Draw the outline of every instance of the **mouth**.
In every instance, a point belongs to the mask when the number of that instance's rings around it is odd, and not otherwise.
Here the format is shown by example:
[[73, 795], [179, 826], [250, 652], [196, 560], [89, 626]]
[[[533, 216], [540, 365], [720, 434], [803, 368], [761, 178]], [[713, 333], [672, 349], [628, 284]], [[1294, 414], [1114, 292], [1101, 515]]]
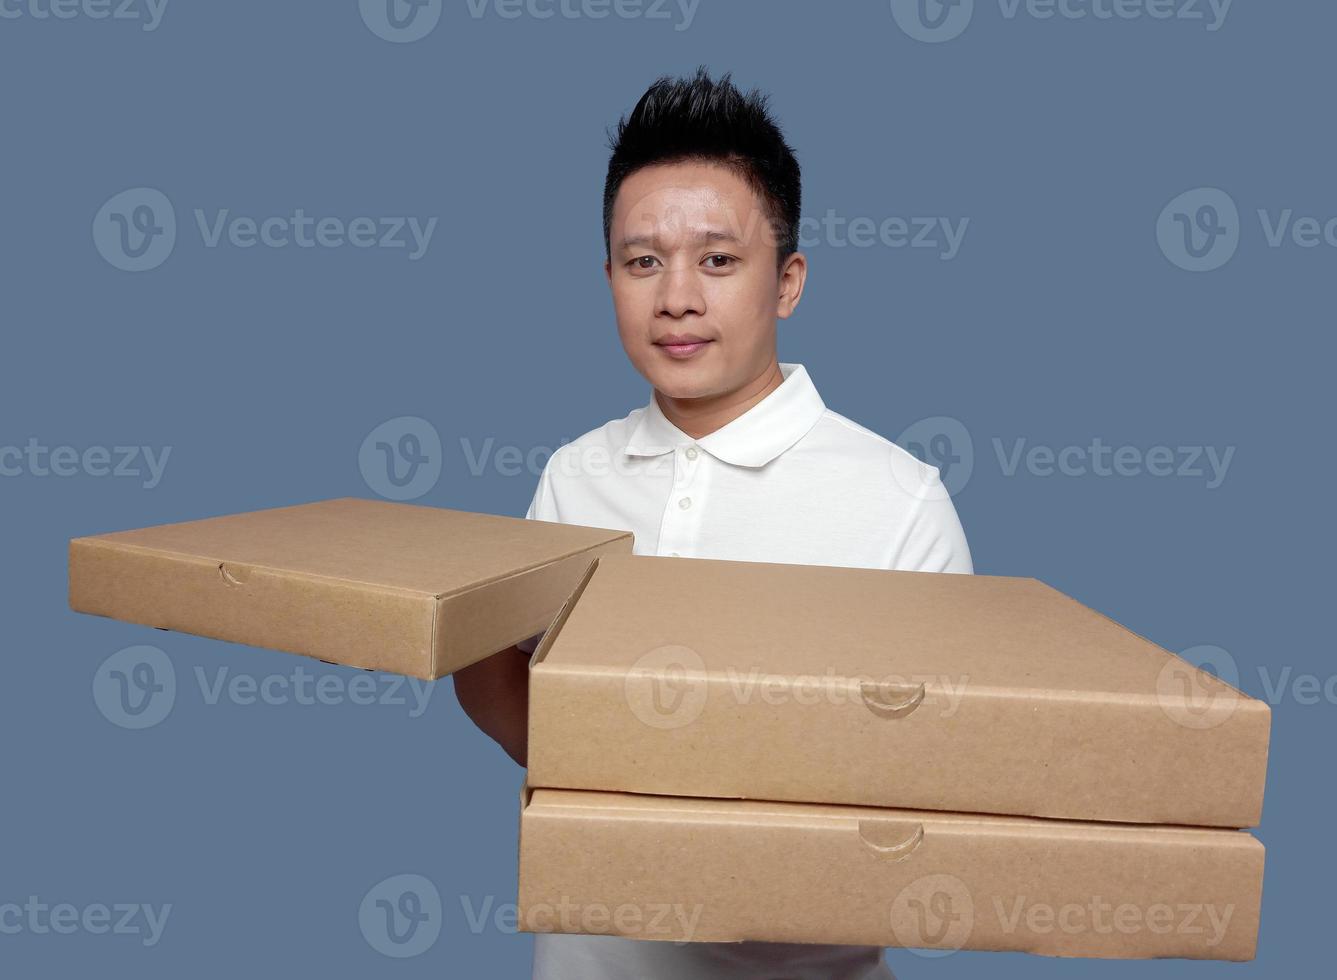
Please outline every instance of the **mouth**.
[[669, 334], [654, 341], [654, 345], [671, 357], [678, 359], [684, 359], [694, 356], [711, 344], [714, 340], [691, 334]]

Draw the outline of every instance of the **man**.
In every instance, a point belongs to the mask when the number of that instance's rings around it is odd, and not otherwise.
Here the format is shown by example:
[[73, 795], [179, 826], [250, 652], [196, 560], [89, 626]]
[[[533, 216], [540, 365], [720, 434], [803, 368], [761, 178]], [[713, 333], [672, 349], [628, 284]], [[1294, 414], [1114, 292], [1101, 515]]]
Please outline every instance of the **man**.
[[[605, 263], [621, 342], [633, 366], [654, 389], [648, 405], [586, 434], [553, 454], [541, 476], [527, 518], [632, 530], [637, 554], [970, 573], [972, 561], [957, 515], [936, 471], [882, 437], [826, 408], [804, 366], [777, 360], [776, 320], [790, 317], [802, 296], [807, 261], [797, 250], [801, 195], [799, 166], [759, 93], [741, 94], [725, 74], [717, 83], [701, 68], [693, 79], [661, 78], [651, 86], [614, 135], [604, 197]], [[538, 935], [535, 941], [534, 980], [776, 980], [885, 980], [891, 976], [877, 948], [774, 944], [676, 944], [598, 936]], [[526, 758], [527, 668], [536, 637], [454, 675], [457, 695], [465, 711], [522, 766]]]

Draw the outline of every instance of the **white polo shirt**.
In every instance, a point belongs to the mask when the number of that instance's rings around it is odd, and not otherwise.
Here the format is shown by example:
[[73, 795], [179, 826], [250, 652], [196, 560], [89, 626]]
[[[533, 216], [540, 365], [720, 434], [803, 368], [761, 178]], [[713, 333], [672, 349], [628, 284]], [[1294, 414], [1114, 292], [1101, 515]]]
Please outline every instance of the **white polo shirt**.
[[[711, 434], [695, 440], [668, 421], [652, 393], [648, 404], [558, 449], [547, 463], [526, 516], [533, 519], [633, 531], [635, 554], [945, 572], [972, 573], [971, 557], [956, 511], [935, 470], [887, 439], [826, 408], [803, 365], [781, 363], [782, 383], [746, 413]], [[536, 935], [533, 980], [774, 980], [885, 980], [891, 976], [878, 948], [755, 943], [682, 945], [607, 936]], [[532, 652], [537, 636], [520, 646]]]

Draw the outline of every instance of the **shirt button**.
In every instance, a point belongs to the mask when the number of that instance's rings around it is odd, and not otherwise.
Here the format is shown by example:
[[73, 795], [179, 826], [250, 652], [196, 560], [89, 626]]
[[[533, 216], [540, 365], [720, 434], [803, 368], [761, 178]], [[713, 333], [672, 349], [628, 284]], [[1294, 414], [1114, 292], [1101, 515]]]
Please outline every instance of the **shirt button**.
[[690, 497], [683, 497], [679, 499], [678, 504], [681, 509], [685, 510], [691, 507], [692, 502]]
[[695, 460], [699, 454], [695, 447], [690, 447], [685, 450], [685, 455], [688, 460]]

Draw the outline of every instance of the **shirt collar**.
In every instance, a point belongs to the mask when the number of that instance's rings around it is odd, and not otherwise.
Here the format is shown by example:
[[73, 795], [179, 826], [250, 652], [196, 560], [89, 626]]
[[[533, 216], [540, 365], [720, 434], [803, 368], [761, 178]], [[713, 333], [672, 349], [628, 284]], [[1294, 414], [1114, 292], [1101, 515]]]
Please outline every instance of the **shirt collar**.
[[816, 423], [826, 408], [803, 364], [780, 363], [782, 383], [759, 402], [723, 427], [699, 439], [694, 439], [675, 426], [663, 413], [653, 392], [624, 451], [628, 455], [653, 456], [671, 452], [675, 447], [694, 444], [724, 462], [741, 466], [762, 467], [798, 442]]

